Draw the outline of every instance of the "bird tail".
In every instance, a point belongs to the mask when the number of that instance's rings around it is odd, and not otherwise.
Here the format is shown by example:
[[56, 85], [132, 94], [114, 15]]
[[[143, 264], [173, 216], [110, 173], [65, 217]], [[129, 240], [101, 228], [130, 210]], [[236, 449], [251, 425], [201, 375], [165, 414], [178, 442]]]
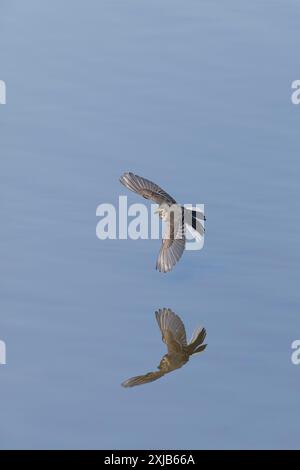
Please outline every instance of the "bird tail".
[[201, 221], [205, 221], [206, 219], [205, 215], [201, 211], [193, 209], [190, 209], [184, 208], [184, 220], [188, 227], [189, 228], [195, 231], [202, 236], [204, 235], [205, 229]]
[[206, 329], [204, 328], [199, 328], [195, 330], [195, 331], [188, 346], [188, 351], [189, 355], [191, 355], [199, 353], [205, 350], [207, 344], [203, 344], [204, 341], [206, 337]]

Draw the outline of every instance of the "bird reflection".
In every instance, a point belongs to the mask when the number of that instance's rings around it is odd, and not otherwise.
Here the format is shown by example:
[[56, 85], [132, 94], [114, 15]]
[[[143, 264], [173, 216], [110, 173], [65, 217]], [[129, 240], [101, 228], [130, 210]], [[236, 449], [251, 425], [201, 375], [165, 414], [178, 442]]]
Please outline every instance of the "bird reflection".
[[168, 352], [161, 360], [157, 371], [146, 373], [148, 374], [133, 377], [123, 382], [122, 386], [127, 388], [151, 382], [156, 380], [168, 373], [180, 368], [189, 361], [190, 356], [204, 351], [207, 345], [203, 343], [206, 336], [206, 332], [205, 328], [197, 328], [192, 337], [190, 343], [187, 343], [185, 327], [180, 317], [173, 312], [172, 310], [164, 308], [155, 312], [157, 322], [161, 331], [163, 341], [167, 346]]

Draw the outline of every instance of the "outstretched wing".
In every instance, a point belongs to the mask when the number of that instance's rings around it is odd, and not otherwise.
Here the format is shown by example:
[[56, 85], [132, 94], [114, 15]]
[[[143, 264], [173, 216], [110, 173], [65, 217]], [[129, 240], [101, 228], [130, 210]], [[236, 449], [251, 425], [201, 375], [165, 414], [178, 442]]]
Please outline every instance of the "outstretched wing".
[[133, 377], [123, 382], [121, 385], [126, 388], [144, 384], [154, 381], [158, 379], [164, 375], [164, 372], [160, 371], [151, 372], [147, 373], [148, 374]]
[[182, 321], [179, 316], [174, 313], [171, 309], [164, 308], [157, 311], [155, 313], [158, 324], [162, 334], [162, 339], [167, 346], [168, 350], [168, 354], [184, 352], [188, 351], [187, 350], [187, 344], [186, 333], [184, 325]]
[[156, 269], [161, 272], [165, 273], [171, 271], [175, 265], [181, 257], [185, 248], [185, 242], [186, 240], [184, 230], [184, 222], [182, 210], [179, 206], [173, 206], [175, 210], [170, 213], [170, 217], [167, 223], [166, 231], [158, 256], [156, 265]]
[[134, 174], [130, 172], [125, 172], [120, 179], [120, 182], [125, 186], [132, 191], [137, 193], [147, 199], [151, 199], [158, 204], [162, 204], [164, 202], [170, 205], [177, 203], [172, 197], [156, 184], [147, 179]]

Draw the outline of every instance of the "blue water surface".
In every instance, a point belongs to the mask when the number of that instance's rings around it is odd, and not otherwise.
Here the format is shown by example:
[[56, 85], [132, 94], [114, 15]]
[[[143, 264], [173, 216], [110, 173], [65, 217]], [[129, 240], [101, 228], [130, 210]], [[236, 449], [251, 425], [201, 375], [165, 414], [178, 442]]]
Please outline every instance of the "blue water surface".
[[[206, 0], [54, 0], [0, 1], [0, 78], [7, 84], [7, 105], [0, 105], [0, 338], [7, 346], [7, 364], [0, 366], [0, 447], [4, 449], [77, 448], [132, 449], [299, 448], [300, 417], [299, 413], [300, 367], [291, 363], [291, 342], [300, 338], [300, 249], [299, 132], [300, 108], [291, 103], [291, 82], [300, 78], [298, 55], [300, 3], [294, 0], [254, 0], [250, 2]], [[163, 276], [154, 269], [160, 241], [100, 240], [96, 237], [96, 207], [102, 202], [117, 203], [119, 195], [127, 193], [131, 204], [142, 200], [122, 187], [117, 179], [125, 171], [132, 171], [155, 181], [182, 203], [204, 203], [207, 218], [205, 243], [202, 251], [187, 252], [172, 272]], [[124, 390], [119, 384], [130, 376], [154, 370], [165, 350], [154, 316], [156, 308], [171, 307], [184, 321], [189, 335], [198, 324], [207, 327], [207, 351], [191, 360], [185, 367], [151, 384]]]

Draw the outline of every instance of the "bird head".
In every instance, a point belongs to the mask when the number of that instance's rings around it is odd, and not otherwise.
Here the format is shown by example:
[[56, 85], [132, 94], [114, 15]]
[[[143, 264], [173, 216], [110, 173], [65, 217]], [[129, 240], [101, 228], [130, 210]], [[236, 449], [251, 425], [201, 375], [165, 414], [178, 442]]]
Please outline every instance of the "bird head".
[[167, 353], [166, 355], [164, 355], [160, 362], [159, 367], [158, 365], [158, 369], [164, 371], [168, 370], [169, 366], [169, 362], [168, 355]]

